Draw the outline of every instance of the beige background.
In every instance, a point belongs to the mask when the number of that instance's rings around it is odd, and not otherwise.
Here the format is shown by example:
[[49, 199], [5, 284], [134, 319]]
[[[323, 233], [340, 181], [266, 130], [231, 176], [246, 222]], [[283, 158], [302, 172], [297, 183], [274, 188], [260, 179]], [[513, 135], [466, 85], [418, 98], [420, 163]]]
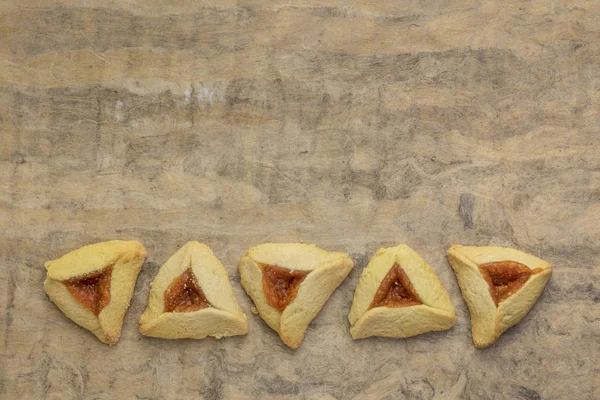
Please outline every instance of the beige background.
[[[482, 1], [478, 0], [346, 1], [94, 1], [0, 1], [0, 398], [15, 399], [171, 399], [201, 397], [207, 399], [599, 399], [600, 313], [600, 1]], [[250, 310], [251, 302], [240, 287], [235, 263], [249, 246], [262, 242], [301, 240], [353, 254], [357, 266], [312, 324], [300, 349], [291, 352]], [[162, 263], [187, 240], [205, 241], [226, 266], [250, 325], [250, 334], [241, 338], [173, 341], [144, 338], [137, 332], [137, 322], [146, 302], [149, 283]], [[360, 272], [376, 249], [401, 242], [412, 246], [436, 269], [456, 306], [458, 322], [453, 329], [405, 340], [373, 339], [352, 342], [346, 317]], [[43, 262], [88, 243], [117, 238], [141, 240], [149, 251], [118, 346], [109, 348], [65, 318], [43, 293]], [[548, 259], [556, 269], [543, 295], [526, 318], [491, 347], [477, 351], [471, 342], [468, 313], [444, 253], [451, 243], [512, 246]]]

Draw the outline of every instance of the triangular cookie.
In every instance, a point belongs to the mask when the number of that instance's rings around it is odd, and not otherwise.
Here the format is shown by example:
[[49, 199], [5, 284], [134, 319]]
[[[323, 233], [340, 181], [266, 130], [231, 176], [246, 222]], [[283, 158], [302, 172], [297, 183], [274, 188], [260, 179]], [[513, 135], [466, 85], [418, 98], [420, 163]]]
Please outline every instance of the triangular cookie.
[[138, 241], [110, 241], [85, 246], [69, 253], [56, 260], [46, 262], [47, 277], [44, 283], [44, 289], [52, 301], [62, 310], [65, 315], [79, 325], [91, 331], [103, 342], [110, 345], [115, 344], [119, 339], [124, 317], [131, 300], [138, 275], [147, 253], [144, 248]]
[[353, 261], [347, 254], [336, 252], [328, 252], [313, 245], [294, 243], [284, 244], [264, 244], [253, 247], [238, 262], [242, 285], [255, 304], [261, 316], [269, 326], [277, 332], [284, 343], [295, 350], [301, 343], [309, 324], [319, 312], [330, 296], [353, 268]]
[[166, 261], [151, 284], [148, 305], [140, 319], [140, 332], [147, 336], [166, 338], [170, 339], [185, 338], [201, 339], [210, 336], [217, 338], [248, 334], [247, 320], [236, 299], [226, 269], [206, 245], [191, 240]]
[[550, 264], [536, 257], [514, 249], [498, 247], [471, 247], [456, 245], [447, 250], [449, 261], [456, 274], [461, 291], [470, 311], [473, 341], [477, 347], [484, 347], [494, 343], [502, 333], [519, 322], [529, 311], [542, 292], [550, 276], [552, 269]]
[[382, 248], [372, 258], [362, 273], [356, 289], [349, 317], [352, 338], [357, 339], [373, 336], [396, 337], [396, 338], [409, 337], [431, 331], [448, 330], [455, 322], [455, 311], [446, 291], [435, 272], [417, 253], [407, 246], [402, 244], [392, 248]]

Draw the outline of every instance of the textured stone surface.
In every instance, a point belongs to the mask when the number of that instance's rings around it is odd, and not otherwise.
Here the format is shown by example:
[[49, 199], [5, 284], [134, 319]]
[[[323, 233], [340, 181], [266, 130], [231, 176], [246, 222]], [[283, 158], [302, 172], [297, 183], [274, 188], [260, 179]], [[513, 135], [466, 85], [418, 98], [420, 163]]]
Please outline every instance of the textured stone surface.
[[[0, 397], [10, 399], [66, 398], [345, 399], [599, 399], [600, 311], [600, 1], [368, 1], [346, 2], [306, 0], [284, 2], [236, 1], [33, 0], [24, 2], [0, 0]], [[261, 242], [302, 240], [353, 254], [357, 266], [313, 322], [300, 349], [289, 351], [258, 317], [250, 313], [251, 302], [240, 287], [235, 263], [248, 247]], [[169, 341], [141, 337], [136, 324], [146, 302], [150, 282], [161, 264], [187, 240], [207, 242], [228, 268], [238, 298], [250, 321], [250, 335], [232, 339]], [[406, 340], [374, 339], [352, 342], [346, 317], [360, 272], [377, 247], [408, 243], [436, 269], [458, 311], [455, 328]], [[111, 349], [65, 318], [43, 293], [43, 262], [87, 243], [117, 238], [141, 240], [149, 251], [119, 343]], [[490, 348], [477, 351], [471, 342], [468, 313], [444, 253], [450, 244], [509, 245], [542, 256], [556, 267], [547, 289], [528, 316]]]

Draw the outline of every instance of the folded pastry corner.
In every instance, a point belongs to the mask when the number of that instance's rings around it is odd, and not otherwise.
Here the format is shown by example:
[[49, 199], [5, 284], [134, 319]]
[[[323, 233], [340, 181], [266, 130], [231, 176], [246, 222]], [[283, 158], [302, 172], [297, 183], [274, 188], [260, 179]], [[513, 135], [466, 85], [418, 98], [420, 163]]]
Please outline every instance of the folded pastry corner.
[[318, 314], [331, 295], [352, 270], [354, 264], [350, 256], [344, 253], [326, 251], [314, 245], [295, 243], [267, 243], [250, 248], [238, 263], [242, 286], [253, 301], [259, 314], [268, 325], [279, 334], [282, 341], [292, 349], [298, 348], [310, 323]]
[[527, 314], [542, 292], [552, 272], [552, 268], [549, 263], [534, 256], [515, 249], [500, 247], [482, 247], [454, 245], [447, 252], [450, 264], [455, 272], [461, 290], [470, 312], [473, 341], [476, 347], [485, 347], [495, 342], [503, 332], [515, 325]]
[[143, 335], [170, 339], [187, 338], [200, 339], [210, 336], [217, 338], [247, 334], [248, 330], [247, 320], [236, 299], [226, 270], [208, 246], [192, 240], [186, 244], [172, 256], [167, 261], [160, 269], [152, 283], [147, 307], [140, 319], [140, 331]]
[[130, 304], [137, 278], [146, 256], [146, 250], [138, 241], [123, 241], [115, 240], [85, 246], [70, 252], [55, 260], [46, 262], [47, 277], [44, 283], [44, 290], [63, 313], [77, 324], [89, 330], [103, 342], [112, 346], [119, 340], [124, 316]]
[[380, 249], [372, 258], [362, 273], [356, 289], [349, 317], [351, 336], [356, 339], [378, 336], [401, 338], [413, 336], [431, 331], [447, 330], [455, 324], [455, 310], [444, 287], [435, 272], [416, 252], [406, 245], [401, 244], [395, 247]]

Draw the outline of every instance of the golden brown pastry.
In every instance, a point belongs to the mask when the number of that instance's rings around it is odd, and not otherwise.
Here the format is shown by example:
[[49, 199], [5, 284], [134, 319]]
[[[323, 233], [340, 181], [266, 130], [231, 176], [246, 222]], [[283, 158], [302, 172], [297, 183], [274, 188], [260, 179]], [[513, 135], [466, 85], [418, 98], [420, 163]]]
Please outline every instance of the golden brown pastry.
[[552, 269], [549, 263], [536, 257], [515, 249], [499, 247], [477, 247], [454, 245], [448, 251], [448, 259], [456, 274], [461, 291], [470, 311], [473, 341], [477, 347], [485, 347], [495, 342], [502, 333], [519, 322], [529, 311], [542, 292], [550, 276]]
[[66, 316], [79, 325], [89, 330], [103, 342], [110, 345], [115, 344], [119, 339], [124, 316], [130, 304], [138, 274], [145, 259], [146, 251], [138, 241], [109, 241], [85, 246], [69, 253], [56, 260], [46, 262], [47, 277], [44, 283], [45, 292]]
[[347, 254], [336, 252], [328, 252], [313, 245], [294, 243], [273, 244], [269, 243], [256, 246], [248, 250], [238, 263], [242, 285], [255, 304], [261, 316], [269, 326], [277, 332], [284, 343], [295, 350], [301, 343], [309, 324], [320, 311], [330, 296], [353, 268], [353, 261]]
[[349, 317], [352, 338], [357, 339], [373, 336], [379, 336], [400, 338], [413, 336], [430, 331], [447, 330], [455, 324], [455, 311], [446, 291], [435, 272], [418, 254], [406, 245], [402, 244], [392, 248], [382, 248], [373, 256], [368, 265], [363, 271], [356, 289]]
[[247, 320], [236, 299], [226, 270], [207, 245], [191, 241], [178, 250], [161, 268], [151, 284], [148, 305], [140, 319], [140, 331], [143, 335], [170, 339], [185, 338], [201, 339], [211, 335], [218, 339], [222, 337], [247, 334], [248, 330]]

